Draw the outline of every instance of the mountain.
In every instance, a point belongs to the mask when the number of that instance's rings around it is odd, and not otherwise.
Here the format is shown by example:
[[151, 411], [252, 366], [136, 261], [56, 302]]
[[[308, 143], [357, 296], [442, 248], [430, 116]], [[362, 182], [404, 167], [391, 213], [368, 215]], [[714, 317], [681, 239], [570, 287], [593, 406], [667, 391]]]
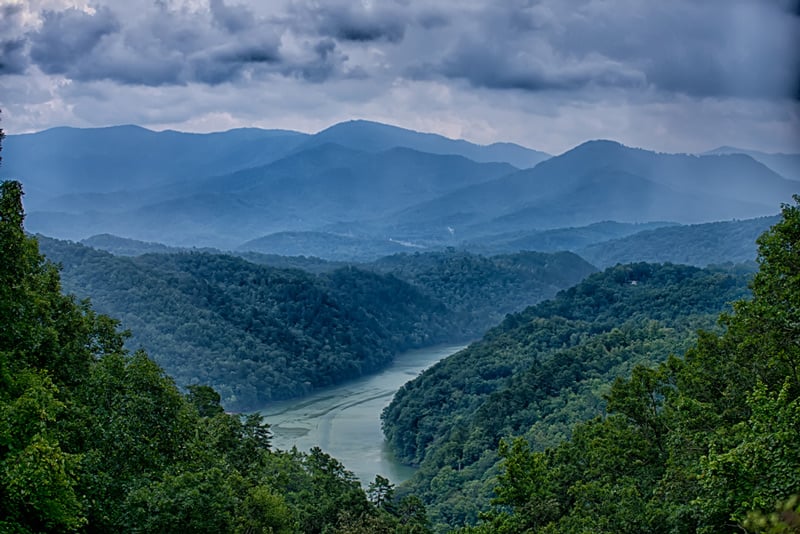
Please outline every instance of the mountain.
[[635, 234], [646, 230], [675, 225], [676, 223], [663, 222], [641, 223], [622, 223], [614, 221], [603, 221], [584, 226], [559, 228], [551, 230], [537, 231], [516, 231], [503, 234], [491, 234], [463, 244], [465, 248], [483, 253], [502, 253], [515, 252], [524, 250], [550, 252], [562, 250], [576, 251], [590, 245]]
[[444, 156], [397, 148], [374, 154], [350, 149], [338, 145], [326, 144], [296, 153], [269, 164], [217, 177], [174, 183], [134, 194], [116, 193], [120, 203], [105, 203], [90, 211], [71, 213], [65, 210], [32, 211], [27, 219], [30, 231], [63, 238], [78, 240], [97, 233], [110, 233], [139, 240], [164, 242], [171, 245], [210, 247], [232, 249], [244, 242], [275, 232], [308, 230], [341, 220], [364, 220], [406, 207], [423, 199], [429, 199], [463, 185], [477, 183], [513, 172], [516, 168], [504, 163], [477, 163], [460, 156]]
[[[798, 182], [785, 179], [746, 154], [700, 156], [658, 153], [626, 147], [611, 141], [591, 141], [523, 170], [499, 159], [507, 159], [523, 167], [534, 163], [504, 156], [524, 149], [495, 145], [486, 147], [366, 121], [349, 121], [311, 135], [283, 131], [237, 130], [216, 134], [184, 134], [127, 127], [88, 130], [58, 129], [26, 136], [11, 136], [6, 161], [22, 160], [33, 191], [26, 198], [29, 231], [78, 241], [102, 233], [173, 246], [235, 249], [246, 243], [261, 251], [322, 256], [332, 259], [367, 260], [411, 246], [440, 250], [448, 246], [491, 243], [493, 236], [525, 235], [560, 228], [587, 226], [604, 221], [632, 224], [665, 221], [687, 224], [767, 216], [800, 189]], [[324, 244], [319, 232], [339, 236]], [[284, 238], [289, 237], [303, 246], [292, 249]], [[61, 169], [67, 169], [57, 185], [52, 185]]]
[[360, 262], [374, 260], [381, 256], [385, 256], [414, 249], [413, 244], [405, 244], [388, 239], [380, 239], [310, 231], [308, 232], [278, 232], [249, 241], [237, 247], [237, 252], [255, 252], [285, 256], [316, 256], [325, 258], [331, 261], [352, 261]]
[[705, 155], [716, 155], [743, 154], [747, 155], [769, 167], [777, 173], [788, 179], [800, 181], [800, 154], [768, 153], [758, 151], [725, 146], [703, 153]]
[[580, 255], [596, 266], [603, 268], [620, 263], [628, 263], [636, 261], [681, 263], [702, 267], [713, 264], [750, 262], [755, 261], [757, 254], [756, 239], [779, 220], [777, 216], [737, 221], [728, 221], [691, 225], [671, 226], [642, 231], [629, 236], [590, 245], [576, 251]]
[[120, 237], [110, 234], [97, 234], [81, 241], [80, 244], [99, 250], [103, 250], [111, 253], [117, 256], [136, 256], [149, 253], [173, 253], [180, 252], [181, 249], [174, 247], [169, 247], [160, 243], [150, 242], [146, 242]]
[[164, 242], [172, 245], [213, 247], [230, 249], [244, 242], [275, 232], [312, 230], [333, 222], [367, 220], [430, 199], [463, 186], [478, 183], [514, 172], [516, 168], [504, 163], [477, 163], [460, 156], [429, 154], [405, 148], [394, 148], [378, 153], [364, 152], [329, 143], [297, 152], [266, 165], [238, 171], [226, 175], [169, 184], [132, 194], [118, 193], [95, 205], [95, 199], [87, 199], [86, 211], [70, 211], [69, 207], [47, 211], [32, 211], [27, 219], [30, 231], [63, 238], [78, 240], [97, 233], [110, 233], [139, 240]]
[[540, 230], [569, 226], [578, 226], [606, 220], [633, 222], [664, 220], [692, 223], [770, 215], [800, 189], [795, 181], [789, 181], [747, 155], [703, 156], [664, 154], [626, 147], [613, 141], [591, 141], [529, 169], [480, 184], [469, 186], [391, 216], [386, 221], [400, 228], [442, 234], [448, 226], [466, 239], [523, 228]]
[[279, 130], [241, 129], [209, 134], [198, 134], [169, 131], [155, 132], [134, 125], [86, 129], [62, 127], [31, 134], [9, 135], [4, 142], [4, 171], [6, 175], [22, 181], [26, 189], [27, 199], [36, 208], [40, 200], [66, 194], [140, 190], [176, 181], [202, 178], [269, 163], [291, 151], [307, 136], [298, 132]]
[[518, 168], [529, 168], [551, 157], [549, 154], [510, 143], [495, 143], [488, 145], [478, 145], [462, 140], [455, 140], [437, 134], [423, 133], [385, 124], [363, 120], [351, 120], [334, 125], [316, 134], [302, 145], [303, 147], [316, 146], [327, 143], [334, 143], [360, 150], [378, 152], [395, 147], [404, 147], [423, 152], [446, 155], [459, 155], [478, 162], [506, 162]]
[[539, 252], [521, 252], [488, 257], [450, 248], [438, 252], [421, 252], [397, 254], [379, 259], [361, 267], [399, 278], [446, 305], [455, 315], [457, 324], [462, 337], [473, 339], [501, 321], [509, 313], [517, 312], [529, 305], [555, 295], [559, 289], [571, 286], [597, 270], [576, 254], [568, 252], [545, 253]]

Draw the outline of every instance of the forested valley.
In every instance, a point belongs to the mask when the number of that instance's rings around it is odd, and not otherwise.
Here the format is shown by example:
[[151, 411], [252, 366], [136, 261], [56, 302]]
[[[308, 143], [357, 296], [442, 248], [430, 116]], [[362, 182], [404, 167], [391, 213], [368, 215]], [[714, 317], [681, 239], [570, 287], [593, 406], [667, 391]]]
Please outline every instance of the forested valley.
[[369, 265], [334, 266], [316, 275], [299, 269], [262, 266], [231, 255], [191, 252], [119, 257], [81, 245], [42, 237], [37, 238], [45, 256], [61, 265], [64, 289], [83, 298], [90, 297], [95, 308], [118, 319], [133, 334], [127, 345], [134, 349], [142, 347], [182, 385], [207, 384], [219, 391], [225, 408], [237, 410], [256, 409], [271, 400], [301, 396], [313, 390], [373, 372], [387, 365], [398, 351], [444, 342], [475, 339], [507, 313], [551, 296], [596, 269], [573, 253], [521, 253], [490, 258], [457, 251], [393, 256]]
[[0, 198], [0, 249], [4, 255], [0, 275], [0, 477], [0, 532], [273, 532], [426, 532], [425, 509], [415, 497], [392, 501], [392, 487], [378, 478], [367, 493], [343, 465], [317, 448], [308, 452], [271, 450], [269, 426], [257, 415], [229, 415], [222, 410], [219, 394], [206, 385], [191, 386], [184, 394], [167, 374], [142, 351], [131, 353], [123, 348], [124, 337], [115, 319], [94, 312], [88, 303], [62, 293], [58, 269], [39, 253], [36, 240], [24, 234], [20, 184], [3, 181]]
[[[123, 258], [79, 244], [25, 234], [21, 183], [4, 181], [0, 201], [0, 532], [182, 532], [439, 533], [738, 532], [789, 533], [800, 529], [800, 196], [776, 218], [722, 226], [664, 227], [619, 238], [593, 250], [603, 266], [637, 253], [659, 253], [659, 245], [692, 236], [691, 263], [703, 263], [701, 249], [714, 249], [714, 257], [748, 259], [748, 248], [725, 248], [724, 235], [750, 236], [767, 223], [774, 225], [758, 239], [758, 262], [704, 267], [649, 263], [616, 264], [601, 271], [571, 252], [522, 252], [485, 256], [456, 248], [398, 254], [358, 264], [272, 256], [243, 250], [238, 255], [155, 246], [153, 253]], [[383, 368], [399, 351], [445, 341], [479, 339], [467, 348], [439, 362], [403, 387], [382, 414], [386, 441], [400, 460], [419, 469], [399, 487], [379, 475], [366, 489], [343, 464], [320, 449], [275, 451], [268, 423], [259, 414], [243, 415], [274, 399], [294, 397]], [[582, 152], [630, 151], [600, 143], [582, 147]], [[563, 157], [536, 173], [572, 162]], [[493, 223], [499, 232], [510, 219], [496, 218]]]
[[462, 532], [486, 533], [503, 532], [797, 532], [800, 527], [800, 455], [800, 343], [800, 197], [784, 208], [781, 220], [759, 239], [759, 268], [748, 285], [749, 274], [735, 269], [703, 269], [672, 265], [631, 264], [614, 267], [597, 274], [548, 301], [511, 316], [479, 342], [441, 362], [402, 388], [383, 416], [387, 438], [404, 460], [420, 464], [420, 471], [400, 491], [417, 494], [428, 504], [437, 532], [472, 524]]

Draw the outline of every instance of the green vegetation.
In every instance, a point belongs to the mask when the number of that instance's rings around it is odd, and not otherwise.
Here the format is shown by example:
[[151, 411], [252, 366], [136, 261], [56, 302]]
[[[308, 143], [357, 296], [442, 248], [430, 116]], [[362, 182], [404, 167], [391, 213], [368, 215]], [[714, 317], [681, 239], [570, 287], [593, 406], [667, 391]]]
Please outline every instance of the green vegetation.
[[[0, 249], [3, 267], [0, 271], [0, 358], [0, 532], [157, 532], [324, 533], [381, 532], [426, 533], [425, 509], [416, 498], [395, 499], [389, 482], [376, 479], [371, 501], [354, 477], [337, 461], [316, 448], [307, 453], [272, 451], [269, 429], [258, 415], [242, 416], [224, 414], [217, 393], [207, 386], [194, 386], [183, 396], [172, 379], [142, 351], [131, 354], [123, 349], [124, 335], [118, 331], [116, 320], [95, 313], [88, 305], [62, 293], [57, 268], [39, 254], [36, 240], [24, 235], [20, 183], [4, 181], [0, 187]], [[187, 257], [185, 261], [214, 262], [214, 258]]]
[[485, 523], [471, 532], [696, 532], [700, 533], [751, 532], [798, 532], [800, 525], [796, 495], [800, 493], [800, 296], [800, 197], [795, 196], [796, 206], [783, 206], [782, 219], [758, 240], [760, 269], [751, 283], [752, 299], [737, 301], [732, 312], [721, 315], [722, 333], [703, 333], [683, 357], [672, 357], [657, 366], [636, 366], [630, 378], [616, 380], [606, 400], [609, 414], [575, 426], [571, 439], [544, 451], [534, 451], [535, 443], [521, 438], [505, 442], [500, 451], [504, 459], [495, 504], [500, 507], [485, 516]]
[[[269, 401], [303, 395], [310, 391], [378, 370], [388, 364], [397, 352], [436, 343], [476, 337], [505, 314], [554, 294], [558, 289], [571, 285], [594, 269], [575, 254], [521, 254], [490, 259], [456, 252], [391, 257], [378, 263], [354, 267], [311, 261], [296, 264], [318, 267], [316, 274], [288, 268], [285, 260], [278, 268], [227, 255], [190, 251], [174, 254], [150, 254], [134, 257], [118, 257], [73, 243], [39, 237], [44, 255], [63, 266], [62, 277], [67, 291], [91, 299], [96, 309], [120, 319], [124, 327], [134, 333], [127, 346], [145, 349], [180, 385], [209, 384], [220, 392], [224, 407], [238, 410], [257, 409]], [[251, 257], [256, 261], [270, 262], [271, 257]]]
[[377, 271], [393, 275], [420, 289], [424, 293], [441, 302], [454, 313], [461, 338], [474, 338], [481, 335], [489, 328], [499, 323], [506, 315], [553, 296], [561, 289], [572, 286], [596, 270], [593, 266], [574, 254], [567, 252], [549, 253], [527, 252], [487, 257], [449, 248], [442, 252], [400, 254], [386, 257], [364, 266]]
[[499, 459], [498, 452], [502, 437], [524, 435], [539, 449], [557, 444], [571, 435], [571, 426], [603, 412], [603, 399], [615, 377], [628, 376], [636, 364], [664, 361], [670, 353], [683, 351], [694, 341], [696, 328], [712, 328], [716, 316], [727, 303], [745, 295], [749, 273], [670, 265], [636, 264], [616, 267], [590, 276], [580, 284], [518, 314], [508, 316], [503, 323], [467, 349], [440, 362], [401, 389], [383, 415], [385, 435], [399, 458], [421, 467], [414, 477], [399, 489], [420, 495], [439, 529], [477, 521], [479, 512], [487, 508], [496, 482]]
[[778, 216], [734, 221], [726, 221], [692, 225], [664, 227], [640, 232], [632, 235], [591, 245], [575, 251], [594, 265], [602, 268], [621, 263], [628, 263], [634, 261], [681, 263], [703, 267], [711, 264], [753, 262], [757, 255], [756, 239], [765, 231], [779, 220]]
[[209, 384], [218, 390], [227, 409], [256, 409], [270, 400], [302, 395], [313, 390], [374, 371], [388, 364], [396, 352], [443, 341], [453, 328], [452, 318], [443, 305], [396, 278], [351, 268], [343, 268], [317, 276], [301, 271], [257, 265], [236, 257], [203, 253], [153, 254], [132, 258], [118, 257], [75, 244], [40, 238], [46, 256], [62, 264], [66, 289], [79, 295], [91, 297], [96, 309], [118, 317], [134, 336], [127, 346], [144, 348], [181, 384]]

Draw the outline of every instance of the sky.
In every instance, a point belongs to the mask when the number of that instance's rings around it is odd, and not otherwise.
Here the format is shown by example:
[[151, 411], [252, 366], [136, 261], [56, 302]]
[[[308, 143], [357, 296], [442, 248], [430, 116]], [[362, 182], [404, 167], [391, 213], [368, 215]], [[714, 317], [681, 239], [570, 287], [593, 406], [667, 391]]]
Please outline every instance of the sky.
[[605, 138], [664, 152], [699, 152], [723, 145], [800, 154], [800, 0], [210, 0], [0, 0], [0, 105], [3, 129], [10, 135], [66, 125], [84, 127], [136, 124], [154, 129], [206, 132], [241, 127], [283, 128], [313, 133], [345, 119], [368, 119], [481, 143], [508, 141], [556, 154], [589, 139]]

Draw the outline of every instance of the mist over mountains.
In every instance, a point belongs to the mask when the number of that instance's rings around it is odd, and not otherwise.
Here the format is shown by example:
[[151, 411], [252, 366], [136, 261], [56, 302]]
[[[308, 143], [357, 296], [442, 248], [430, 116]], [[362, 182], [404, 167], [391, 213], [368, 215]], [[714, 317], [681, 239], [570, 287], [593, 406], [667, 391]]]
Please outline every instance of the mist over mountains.
[[612, 221], [621, 225], [603, 232], [583, 232], [581, 243], [571, 242], [576, 233], [552, 234], [548, 250], [576, 249], [666, 224], [691, 224], [774, 215], [800, 188], [793, 171], [797, 155], [773, 155], [722, 148], [705, 155], [664, 154], [625, 146], [612, 141], [588, 141], [556, 157], [517, 145], [499, 143], [485, 146], [367, 121], [348, 121], [312, 135], [284, 130], [241, 129], [211, 134], [190, 134], [171, 131], [156, 132], [133, 126], [92, 129], [58, 128], [38, 133], [8, 136], [5, 146], [6, 175], [22, 181], [26, 191], [27, 226], [30, 231], [78, 241], [100, 233], [169, 245], [296, 255], [314, 255], [339, 260], [370, 260], [386, 254], [466, 246], [506, 243], [505, 251], [522, 250], [531, 236], [566, 228], [601, 228], [595, 225]]

